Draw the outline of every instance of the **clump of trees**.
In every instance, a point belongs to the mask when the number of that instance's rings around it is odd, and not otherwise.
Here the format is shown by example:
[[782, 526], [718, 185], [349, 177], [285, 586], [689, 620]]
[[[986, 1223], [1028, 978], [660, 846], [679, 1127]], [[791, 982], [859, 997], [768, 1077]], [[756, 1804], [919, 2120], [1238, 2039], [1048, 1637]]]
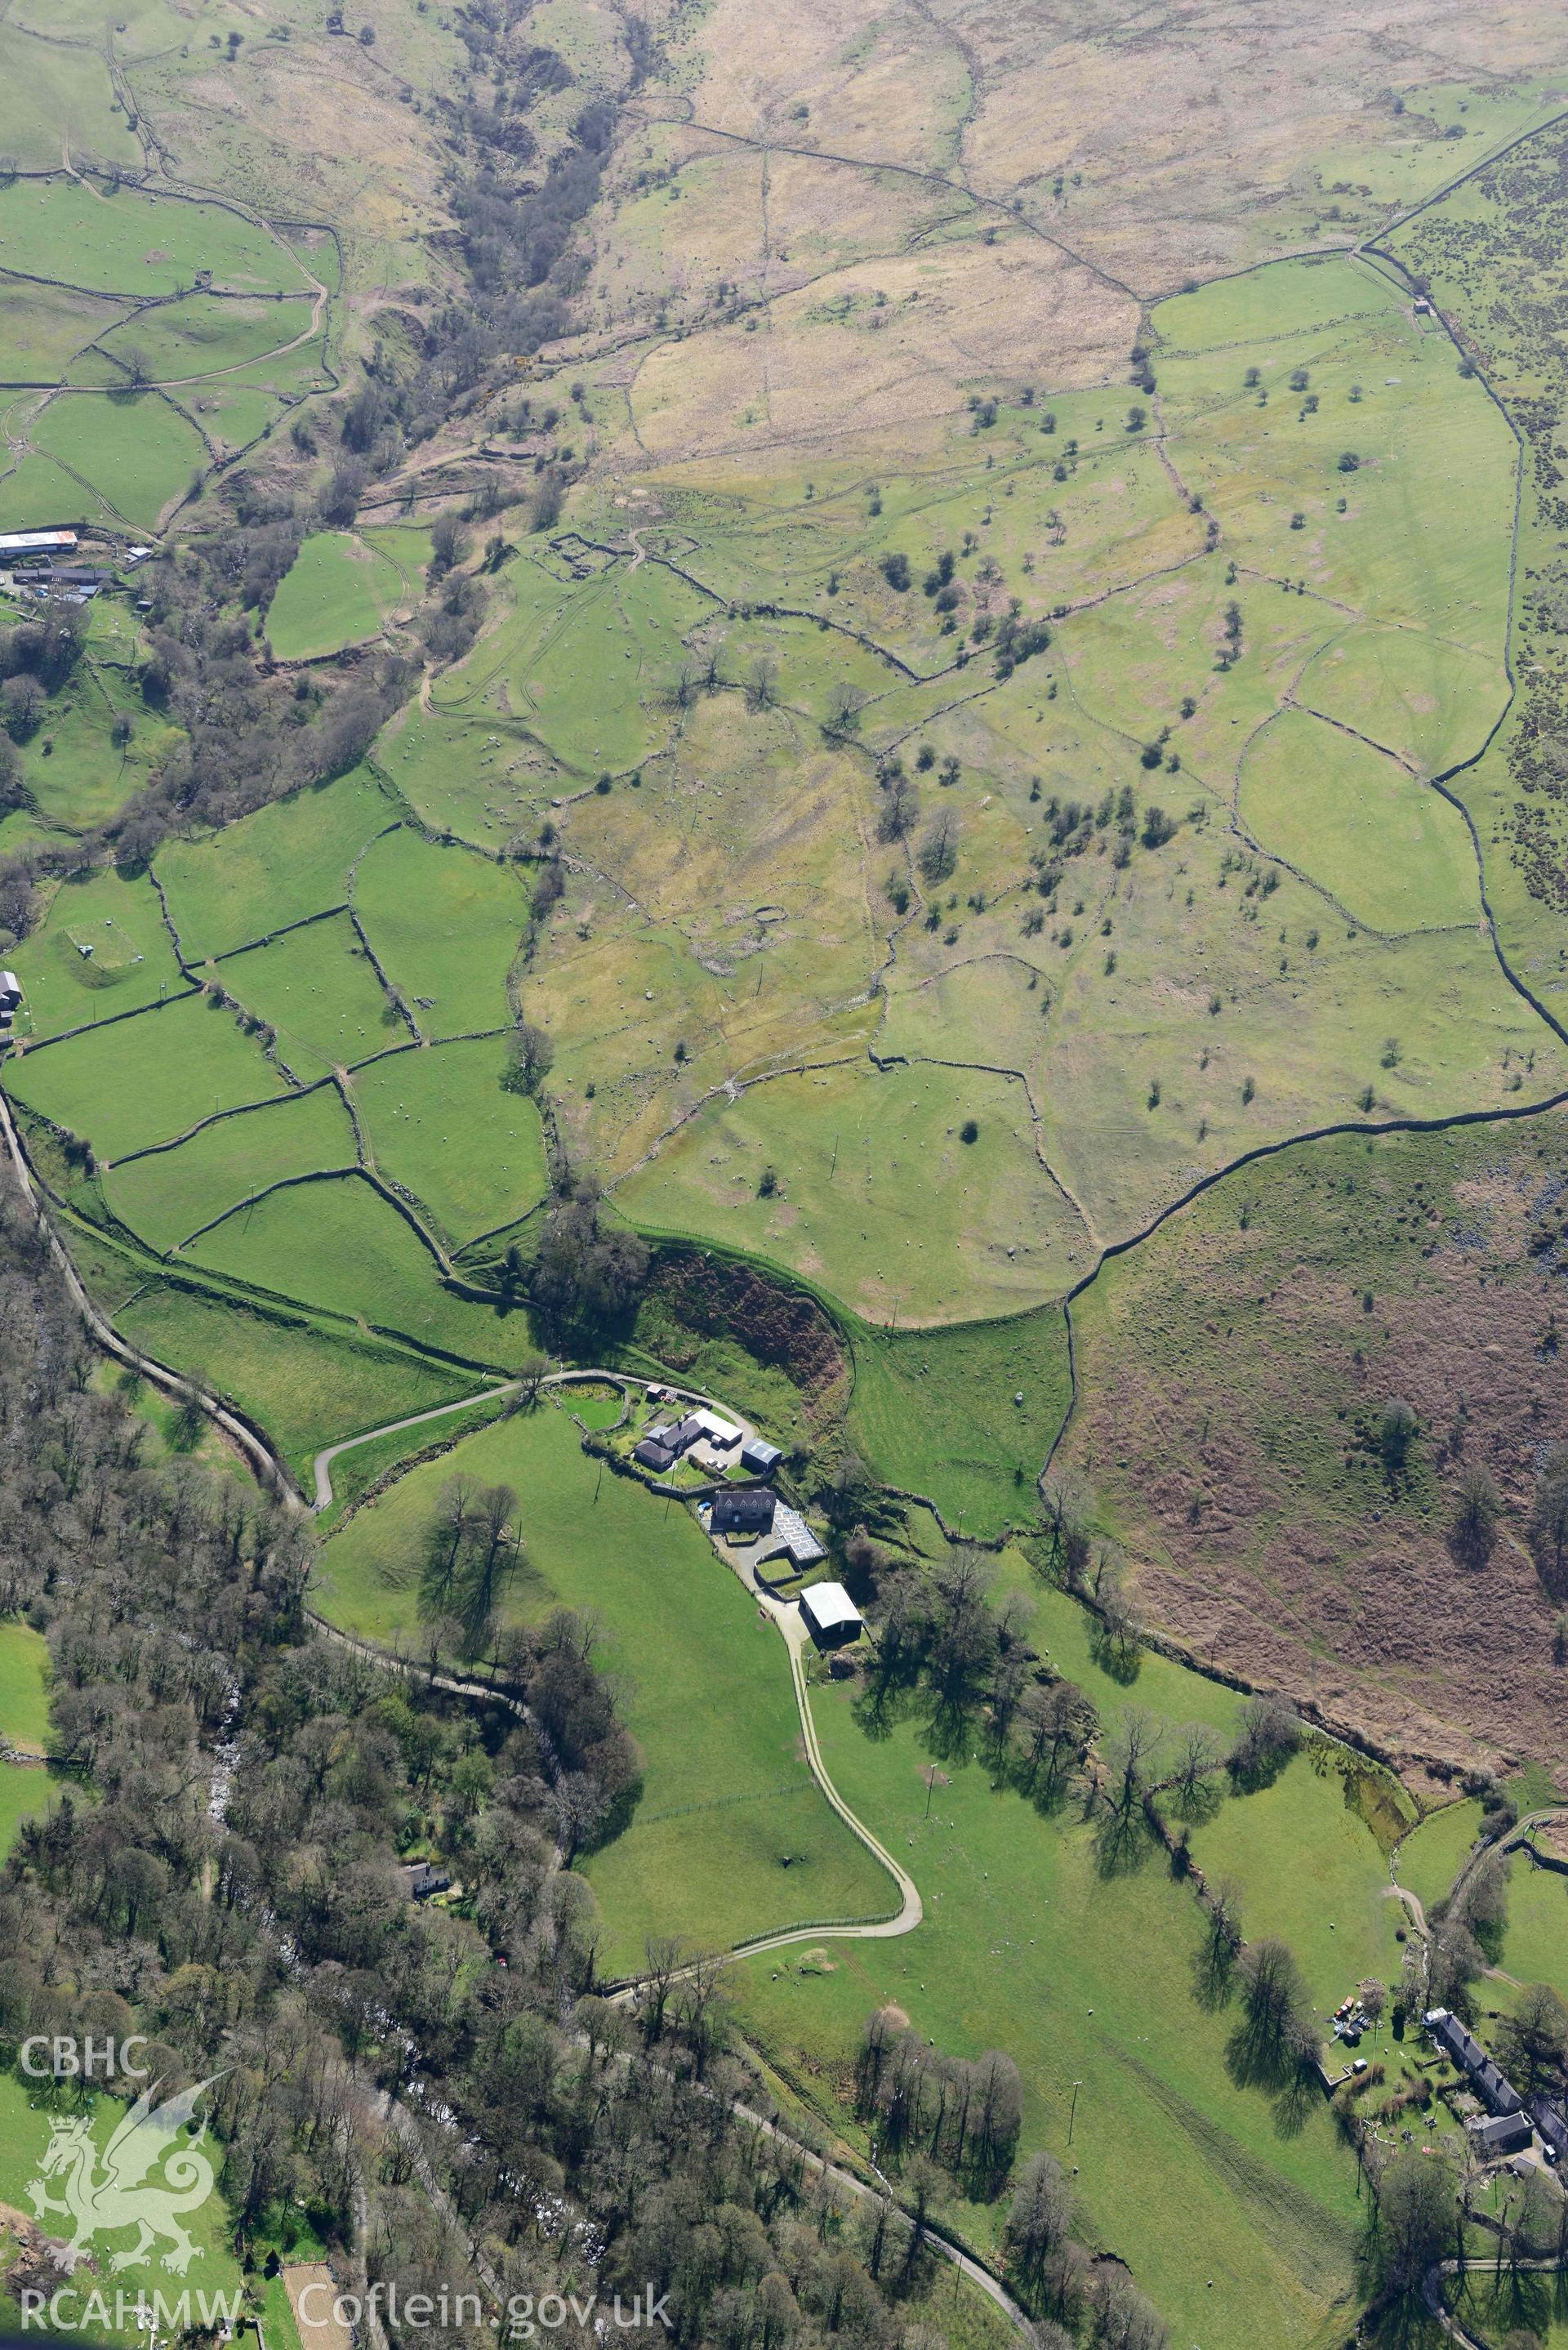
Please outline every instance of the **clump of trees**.
[[1254, 1790], [1272, 1783], [1300, 1747], [1303, 1730], [1298, 1714], [1282, 1700], [1266, 1695], [1251, 1698], [1243, 1708], [1238, 1733], [1228, 1760], [1231, 1776], [1240, 1789]]
[[919, 2155], [949, 2172], [971, 2196], [988, 2199], [995, 2194], [1011, 2168], [1023, 2116], [1022, 2084], [1015, 2062], [1004, 2053], [992, 2049], [972, 2060], [945, 2054], [909, 2027], [896, 2010], [877, 2009], [866, 2024], [857, 2070], [857, 2109], [862, 2118], [876, 2125], [879, 2161], [895, 2170]]
[[566, 1191], [557, 1191], [548, 1211], [529, 1284], [530, 1295], [558, 1345], [590, 1352], [594, 1342], [623, 1333], [633, 1316], [649, 1273], [649, 1253], [640, 1236], [610, 1217], [596, 1180], [582, 1177]]
[[501, 1081], [507, 1091], [531, 1097], [536, 1095], [554, 1063], [554, 1045], [546, 1031], [521, 1016], [516, 1021], [507, 1042], [505, 1065]]
[[1019, 2169], [1003, 2230], [1004, 2273], [1014, 2294], [1035, 2320], [1034, 2338], [1038, 2350], [1072, 2350], [1085, 2337], [1124, 2350], [1165, 2350], [1170, 2337], [1157, 2312], [1116, 2262], [1096, 2267], [1074, 2234], [1076, 2219], [1070, 2183], [1059, 2161], [1044, 2153], [1032, 2156]]

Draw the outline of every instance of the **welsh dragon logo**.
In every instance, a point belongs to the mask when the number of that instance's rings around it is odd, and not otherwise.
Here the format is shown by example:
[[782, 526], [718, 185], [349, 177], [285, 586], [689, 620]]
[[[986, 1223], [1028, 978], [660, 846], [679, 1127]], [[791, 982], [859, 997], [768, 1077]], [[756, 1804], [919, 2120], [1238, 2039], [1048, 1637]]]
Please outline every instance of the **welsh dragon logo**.
[[[67, 2251], [79, 2257], [97, 2237], [135, 2228], [136, 2241], [109, 2260], [111, 2272], [148, 2261], [160, 2241], [168, 2245], [161, 2265], [182, 2276], [198, 2251], [182, 2220], [202, 2206], [214, 2189], [214, 2167], [202, 2148], [204, 2129], [195, 2140], [180, 2137], [199, 2099], [218, 2074], [154, 2106], [160, 2085], [154, 2084], [128, 2110], [99, 2153], [88, 2115], [53, 2120], [49, 2140], [27, 2193], [38, 2220], [58, 2213], [75, 2223]], [[50, 2180], [63, 2182], [60, 2197], [47, 2192]]]

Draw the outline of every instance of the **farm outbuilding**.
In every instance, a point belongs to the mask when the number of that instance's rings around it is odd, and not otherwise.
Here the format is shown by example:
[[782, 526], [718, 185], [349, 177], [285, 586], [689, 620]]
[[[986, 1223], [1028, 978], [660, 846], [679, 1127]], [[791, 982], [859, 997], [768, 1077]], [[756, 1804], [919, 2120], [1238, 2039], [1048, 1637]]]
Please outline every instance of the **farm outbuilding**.
[[691, 1416], [710, 1449], [717, 1453], [731, 1451], [740, 1441], [742, 1431], [739, 1427], [705, 1409], [700, 1409]]
[[818, 1647], [836, 1647], [858, 1638], [864, 1628], [863, 1620], [842, 1583], [826, 1582], [809, 1586], [800, 1596], [801, 1612]]
[[783, 1458], [782, 1449], [753, 1435], [742, 1444], [740, 1457], [741, 1466], [750, 1473], [764, 1477], [771, 1476]]
[[1489, 2156], [1506, 2156], [1521, 2150], [1531, 2144], [1532, 2134], [1530, 2118], [1522, 2113], [1473, 2117], [1465, 2126], [1479, 2150]]
[[22, 1002], [22, 989], [14, 972], [7, 970], [0, 972], [0, 1022], [8, 1022]]

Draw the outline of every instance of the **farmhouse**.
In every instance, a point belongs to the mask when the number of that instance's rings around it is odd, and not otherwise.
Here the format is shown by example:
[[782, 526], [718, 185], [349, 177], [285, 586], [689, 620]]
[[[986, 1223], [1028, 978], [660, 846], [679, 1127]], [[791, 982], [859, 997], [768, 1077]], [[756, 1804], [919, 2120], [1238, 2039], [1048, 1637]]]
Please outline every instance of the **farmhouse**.
[[[659, 1425], [649, 1430], [643, 1442], [660, 1448], [669, 1457], [662, 1466], [668, 1466], [675, 1460], [681, 1458], [701, 1437], [703, 1432], [695, 1416], [689, 1416], [677, 1423]], [[642, 1454], [639, 1446], [638, 1458]]]
[[782, 1449], [753, 1435], [742, 1444], [740, 1456], [741, 1465], [750, 1473], [764, 1477], [771, 1476], [783, 1458]]
[[8, 1024], [22, 1001], [22, 989], [14, 972], [8, 970], [0, 972], [0, 1024]]
[[1422, 2020], [1431, 2038], [1469, 2078], [1471, 2086], [1495, 2116], [1514, 2116], [1522, 2110], [1522, 2102], [1497, 2064], [1451, 2012], [1439, 2008], [1427, 2012]]
[[1568, 2158], [1568, 2114], [1542, 2095], [1532, 2100], [1530, 2109], [1540, 2135], [1548, 2152], [1548, 2159], [1560, 2160]]
[[801, 1612], [818, 1647], [835, 1647], [858, 1638], [863, 1628], [863, 1621], [844, 1586], [836, 1581], [814, 1585], [801, 1594]]
[[675, 1464], [678, 1455], [660, 1440], [660, 1434], [656, 1432], [646, 1437], [634, 1448], [633, 1460], [656, 1473], [664, 1474]]
[[740, 1534], [753, 1537], [765, 1534], [773, 1528], [778, 1498], [768, 1487], [756, 1487], [719, 1493], [712, 1503], [710, 1529], [713, 1536]]
[[437, 1894], [451, 1889], [452, 1877], [426, 1862], [422, 1861], [406, 1865], [401, 1871], [408, 1898], [416, 1901], [428, 1900]]
[[1531, 2144], [1532, 2133], [1529, 2116], [1521, 2113], [1472, 2117], [1465, 2125], [1479, 2151], [1489, 2156], [1506, 2156], [1521, 2151]]

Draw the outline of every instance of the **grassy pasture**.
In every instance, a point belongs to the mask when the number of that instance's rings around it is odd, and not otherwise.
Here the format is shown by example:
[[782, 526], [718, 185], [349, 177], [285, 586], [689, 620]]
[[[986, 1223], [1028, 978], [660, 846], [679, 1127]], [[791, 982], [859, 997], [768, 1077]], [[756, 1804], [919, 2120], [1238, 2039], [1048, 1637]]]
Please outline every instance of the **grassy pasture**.
[[43, 1752], [48, 1724], [49, 1652], [44, 1636], [17, 1617], [0, 1621], [0, 1735], [16, 1749], [35, 1754]]
[[[1223, 2054], [1234, 2018], [1196, 1999], [1201, 1929], [1197, 1906], [1156, 1857], [1119, 1876], [1100, 1874], [1089, 1834], [1072, 1814], [1043, 1819], [1020, 1794], [995, 1792], [990, 1769], [944, 1751], [935, 1757], [946, 1777], [929, 1808], [923, 1772], [934, 1754], [918, 1711], [883, 1719], [868, 1737], [852, 1695], [834, 1687], [813, 1694], [826, 1763], [846, 1799], [913, 1871], [926, 1902], [926, 1922], [912, 1935], [887, 1944], [836, 1945], [826, 1958], [784, 1951], [749, 1961], [737, 1973], [742, 2016], [748, 2033], [789, 2083], [842, 2128], [855, 2050], [867, 2013], [890, 2000], [941, 2047], [967, 2054], [1003, 2046], [1018, 2060], [1024, 2082], [1024, 2149], [1044, 2146], [1073, 2166], [1090, 2233], [1133, 2256], [1137, 2277], [1184, 2339], [1227, 2350], [1326, 2339], [1331, 2311], [1344, 2323], [1352, 2298], [1355, 2179], [1319, 2102], [1286, 2119], [1262, 2093], [1232, 2085]], [[953, 2216], [981, 2243], [994, 2245], [1002, 2207], [958, 2204]]]
[[38, 1045], [6, 1064], [5, 1088], [14, 1097], [89, 1140], [100, 1160], [170, 1139], [217, 1111], [283, 1093], [286, 1081], [214, 997], [186, 997], [61, 1042]]
[[356, 1164], [353, 1130], [335, 1086], [327, 1085], [208, 1126], [175, 1148], [118, 1164], [104, 1179], [105, 1196], [114, 1215], [156, 1251], [166, 1252], [254, 1195], [293, 1176], [323, 1170], [350, 1169]]
[[325, 656], [375, 636], [404, 592], [405, 581], [398, 567], [354, 532], [327, 531], [308, 536], [274, 598], [267, 616], [267, 636], [276, 659], [289, 660]]
[[122, 305], [55, 286], [28, 285], [19, 282], [6, 282], [5, 292], [6, 327], [2, 365], [6, 380], [25, 383], [55, 383], [60, 379], [77, 353], [96, 336], [113, 327], [125, 315]]
[[404, 1217], [358, 1174], [273, 1194], [235, 1212], [191, 1247], [189, 1261], [255, 1288], [401, 1336], [475, 1365], [504, 1368], [530, 1347], [526, 1320], [461, 1297], [443, 1288], [435, 1261]]
[[306, 331], [312, 321], [312, 302], [304, 296], [282, 299], [235, 299], [195, 294], [137, 315], [101, 338], [102, 349], [127, 367], [133, 349], [142, 355], [152, 380], [174, 382], [253, 363]]
[[1300, 710], [1285, 710], [1251, 743], [1243, 769], [1240, 799], [1241, 817], [1262, 846], [1310, 875], [1355, 917], [1376, 930], [1390, 932], [1479, 920], [1480, 900], [1474, 850], [1461, 814], [1391, 758]]
[[[1478, 383], [1459, 377], [1448, 339], [1425, 334], [1386, 283], [1342, 260], [1303, 273], [1318, 283], [1323, 309], [1291, 335], [1262, 326], [1257, 338], [1161, 355], [1160, 378], [1177, 463], [1221, 523], [1223, 552], [1240, 567], [1297, 580], [1358, 615], [1428, 629], [1499, 665], [1507, 606], [1515, 446], [1506, 425]], [[1154, 317], [1157, 334], [1179, 331], [1182, 305], [1207, 300], [1207, 293], [1160, 305]], [[1286, 263], [1231, 283], [1258, 289], [1249, 299], [1266, 303], [1266, 282], [1303, 267]], [[1311, 390], [1292, 389], [1289, 375], [1303, 369]], [[1243, 380], [1250, 363], [1262, 379], [1255, 390]], [[1366, 314], [1345, 318], [1342, 307], [1354, 302]], [[1359, 461], [1354, 471], [1339, 466], [1346, 451]]]
[[519, 722], [494, 715], [446, 712], [416, 705], [391, 720], [376, 743], [374, 756], [392, 784], [423, 822], [437, 829], [492, 847], [502, 847], [520, 828], [533, 833], [556, 795], [581, 785], [581, 777], [566, 775], [551, 753]]
[[130, 393], [60, 392], [52, 399], [31, 432], [36, 447], [79, 479], [91, 484], [109, 507], [139, 529], [154, 530], [165, 508], [186, 490], [193, 471], [204, 465], [207, 454], [199, 434], [170, 400], [155, 390]]
[[1386, 1860], [1350, 1800], [1350, 1788], [1320, 1749], [1311, 1748], [1293, 1760], [1272, 1787], [1226, 1800], [1214, 1821], [1194, 1831], [1193, 1854], [1211, 1881], [1228, 1876], [1245, 1887], [1243, 1929], [1251, 1939], [1275, 1933], [1290, 1943], [1303, 1967], [1324, 2033], [1334, 2008], [1368, 1975], [1397, 1985], [1402, 1955], [1395, 1929], [1407, 1924], [1404, 1908], [1391, 1898]]
[[[1196, 1178], [1256, 1147], [1330, 1120], [1503, 1105], [1527, 1086], [1547, 1093], [1562, 1058], [1502, 977], [1480, 927], [1382, 941], [1339, 917], [1314, 889], [1260, 859], [1236, 857], [1234, 841], [1208, 822], [1183, 822], [1174, 839], [1155, 854], [1137, 847], [1124, 876], [1102, 845], [1068, 866], [1053, 916], [1039, 937], [1021, 936], [1020, 900], [998, 895], [981, 916], [967, 912], [961, 897], [996, 875], [965, 807], [956, 887], [961, 900], [943, 934], [903, 931], [876, 1051], [1013, 1066], [1027, 1074], [1042, 1112], [1045, 1155], [1105, 1240], [1133, 1231]], [[1167, 808], [1181, 809], [1163, 777], [1154, 786]], [[1078, 1248], [1074, 1274], [1090, 1261]], [[1359, 1108], [1370, 1084], [1373, 1110]]]
[[415, 1631], [421, 1543], [441, 1486], [455, 1473], [509, 1482], [518, 1492], [529, 1567], [510, 1593], [509, 1610], [535, 1622], [557, 1604], [595, 1610], [605, 1630], [600, 1658], [629, 1688], [626, 1719], [644, 1757], [645, 1787], [628, 1827], [582, 1865], [606, 1918], [606, 1971], [638, 1967], [646, 1933], [674, 1932], [710, 1948], [801, 1920], [880, 1914], [898, 1905], [892, 1883], [826, 1809], [799, 1755], [799, 1725], [782, 1645], [683, 1507], [662, 1503], [586, 1458], [566, 1410], [548, 1404], [484, 1429], [434, 1462], [415, 1469], [331, 1539], [321, 1556], [319, 1605], [333, 1620], [376, 1639]]
[[[504, 1409], [509, 1399], [502, 1389], [475, 1390], [472, 1374], [461, 1375], [469, 1396], [453, 1398], [468, 1407], [432, 1425], [419, 1425], [400, 1431], [369, 1438], [341, 1455], [329, 1465], [334, 1501], [317, 1521], [323, 1534], [334, 1530], [343, 1514], [379, 1477], [406, 1462], [431, 1442], [452, 1440], [480, 1427]], [[313, 1455], [301, 1455], [302, 1471]]]
[[1397, 1866], [1398, 1882], [1409, 1887], [1428, 1908], [1446, 1898], [1480, 1832], [1483, 1815], [1480, 1802], [1467, 1799], [1444, 1806], [1424, 1818], [1399, 1845]]
[[498, 1228], [527, 1213], [546, 1194], [547, 1176], [539, 1113], [532, 1099], [505, 1091], [499, 1081], [505, 1059], [501, 1043], [489, 1040], [454, 1043], [394, 1054], [357, 1072], [351, 1083], [369, 1150], [381, 1174], [417, 1194], [454, 1244]]
[[1397, 208], [1422, 201], [1505, 141], [1518, 137], [1557, 104], [1549, 87], [1528, 74], [1492, 84], [1448, 81], [1416, 86], [1403, 91], [1404, 111], [1396, 139], [1381, 142], [1361, 141], [1333, 146], [1314, 159], [1318, 184], [1325, 190], [1345, 180], [1367, 187], [1377, 204]]
[[395, 818], [395, 812], [368, 770], [358, 769], [329, 785], [306, 790], [265, 806], [206, 841], [170, 841], [158, 852], [157, 868], [185, 954], [193, 962], [268, 938], [283, 926], [347, 901], [348, 866], [369, 839]]
[[307, 1492], [314, 1490], [307, 1467], [317, 1449], [399, 1418], [457, 1399], [473, 1388], [472, 1373], [308, 1323], [268, 1315], [170, 1281], [149, 1286], [115, 1318], [126, 1337], [171, 1368], [210, 1379], [263, 1429], [294, 1469]]
[[[58, 170], [63, 144], [77, 157], [140, 170], [143, 161], [140, 147], [118, 103], [106, 63], [96, 52], [42, 37], [11, 19], [0, 27], [0, 68], [5, 90], [9, 151], [24, 171]], [[13, 254], [5, 256], [25, 269], [35, 265]]]
[[[1568, 2294], [1563, 2277], [1521, 2271], [1514, 2276], [1500, 2276], [1483, 2270], [1468, 2273], [1462, 2282], [1453, 2280], [1447, 2289], [1446, 2304], [1486, 2350], [1499, 2350], [1520, 2335], [1542, 2350], [1568, 2350]], [[1489, 2236], [1479, 2248], [1484, 2253], [1496, 2240]]]
[[0, 1853], [8, 1853], [24, 1819], [43, 1816], [52, 1808], [58, 1783], [51, 1773], [25, 1763], [0, 1762]]
[[264, 229], [218, 205], [121, 188], [110, 198], [91, 183], [64, 175], [43, 183], [18, 181], [0, 192], [0, 263], [24, 267], [28, 274], [92, 291], [145, 296], [194, 289], [199, 271], [210, 270], [214, 285], [240, 292], [305, 291], [304, 276], [291, 253]]
[[713, 606], [662, 566], [622, 564], [580, 581], [559, 576], [534, 556], [514, 560], [502, 576], [510, 601], [499, 626], [489, 629], [469, 659], [441, 680], [432, 697], [436, 710], [519, 720], [555, 758], [585, 780], [606, 769], [618, 773], [648, 758], [668, 741], [674, 723], [669, 697], [684, 655], [682, 636], [713, 611]]
[[1172, 296], [1158, 306], [1154, 321], [1162, 343], [1170, 352], [1196, 354], [1320, 328], [1325, 323], [1386, 316], [1394, 299], [1386, 283], [1371, 271], [1335, 256], [1276, 262], [1216, 279], [1194, 291]]
[[[128, 683], [116, 680], [112, 697], [102, 677], [78, 672], [50, 703], [44, 725], [23, 753], [24, 779], [40, 820], [53, 829], [76, 834], [108, 820], [169, 754], [179, 738], [177, 731], [154, 713], [140, 707]], [[123, 747], [112, 742], [113, 720], [120, 712], [133, 719], [135, 732]]]
[[99, 868], [62, 879], [42, 922], [10, 955], [25, 991], [25, 1004], [16, 1022], [16, 1035], [44, 1037], [123, 1013], [185, 990], [189, 984], [175, 960], [152, 885], [144, 873]]
[[406, 1026], [389, 1002], [346, 912], [291, 931], [267, 946], [250, 949], [225, 960], [220, 969], [223, 986], [276, 1031], [278, 1055], [297, 1076], [307, 1079], [369, 1056], [408, 1035]]
[[1503, 706], [1508, 684], [1496, 661], [1437, 638], [1416, 635], [1406, 629], [1354, 628], [1318, 654], [1301, 677], [1296, 691], [1303, 705], [1355, 728], [1427, 774], [1440, 773], [1478, 751]]
[[[695, 1233], [716, 1228], [756, 1255], [782, 1263], [820, 1284], [871, 1320], [919, 1324], [952, 1321], [1035, 1301], [1067, 1284], [1067, 1250], [1081, 1242], [1081, 1230], [1037, 1160], [1023, 1089], [987, 1073], [924, 1066], [879, 1072], [853, 1064], [784, 1077], [703, 1108], [655, 1159], [619, 1187], [618, 1203], [631, 1219], [654, 1230]], [[961, 1140], [961, 1128], [972, 1118], [979, 1130], [974, 1143]], [[760, 1189], [767, 1167], [776, 1174], [771, 1195]]]
[[956, 1530], [986, 1536], [1037, 1516], [1035, 1480], [1068, 1404], [1070, 1393], [1065, 1333], [1059, 1309], [1050, 1305], [1026, 1316], [898, 1333], [858, 1325], [852, 1333], [856, 1378], [847, 1419], [848, 1437], [884, 1482], [929, 1495]]
[[391, 982], [403, 992], [421, 1035], [438, 1038], [509, 1025], [513, 1014], [505, 982], [519, 948], [527, 912], [527, 889], [513, 870], [460, 847], [437, 847], [405, 827], [374, 842], [360, 861], [354, 879], [353, 904]]
[[1515, 1855], [1509, 1863], [1509, 1912], [1501, 1961], [1507, 1971], [1524, 1983], [1548, 1982], [1568, 2002], [1568, 1877], [1533, 1864], [1526, 1855]]
[[96, 496], [52, 459], [30, 451], [0, 474], [0, 525], [8, 530], [50, 526], [56, 524], [98, 518]]

